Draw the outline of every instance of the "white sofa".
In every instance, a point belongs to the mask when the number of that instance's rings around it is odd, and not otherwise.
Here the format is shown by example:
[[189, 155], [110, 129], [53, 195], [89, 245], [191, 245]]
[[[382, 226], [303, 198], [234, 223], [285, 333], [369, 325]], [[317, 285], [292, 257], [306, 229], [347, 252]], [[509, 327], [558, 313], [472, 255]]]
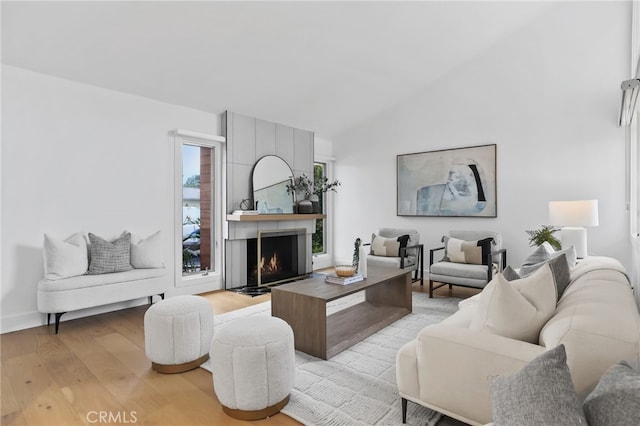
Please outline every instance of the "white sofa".
[[618, 260], [605, 257], [589, 257], [580, 261], [571, 272], [570, 284], [562, 295], [552, 316], [542, 328], [537, 344], [471, 330], [470, 325], [478, 310], [478, 296], [463, 302], [456, 313], [439, 324], [425, 327], [414, 340], [403, 346], [397, 354], [397, 382], [405, 414], [407, 399], [473, 425], [482, 425], [492, 421], [491, 405], [488, 381], [489, 376], [514, 373], [545, 350], [564, 344], [573, 381], [579, 395], [583, 400], [595, 386], [608, 367], [624, 359], [637, 369], [640, 364], [640, 317], [625, 270]]
[[[45, 276], [37, 284], [37, 303], [38, 311], [47, 314], [47, 325], [49, 325], [51, 314], [55, 314], [55, 333], [58, 333], [61, 316], [66, 312], [148, 297], [151, 304], [153, 295], [159, 295], [162, 299], [167, 288], [166, 270], [160, 258], [161, 244], [159, 231], [144, 239], [135, 238], [132, 242], [130, 233], [124, 232], [114, 244], [119, 244], [124, 249], [121, 257], [115, 259], [125, 266], [120, 272], [101, 272], [92, 274], [89, 258], [90, 247], [87, 243], [85, 234], [77, 233], [63, 241], [45, 235], [44, 250]], [[105, 255], [100, 259], [106, 263], [114, 260]], [[102, 255], [96, 250], [96, 259]], [[107, 245], [112, 244], [102, 240], [102, 244]], [[101, 241], [98, 236], [89, 235]]]

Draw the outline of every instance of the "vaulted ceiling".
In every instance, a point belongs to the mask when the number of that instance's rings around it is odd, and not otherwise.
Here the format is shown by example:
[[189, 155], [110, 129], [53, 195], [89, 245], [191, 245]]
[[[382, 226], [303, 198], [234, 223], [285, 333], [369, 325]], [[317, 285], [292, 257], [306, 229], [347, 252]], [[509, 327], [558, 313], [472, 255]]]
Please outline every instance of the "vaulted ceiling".
[[229, 110], [314, 131], [321, 136], [330, 137], [394, 105], [431, 84], [444, 74], [472, 59], [551, 7], [553, 3], [539, 2], [431, 1], [415, 2], [137, 2], [18, 2], [2, 1], [2, 63], [85, 83], [215, 113]]

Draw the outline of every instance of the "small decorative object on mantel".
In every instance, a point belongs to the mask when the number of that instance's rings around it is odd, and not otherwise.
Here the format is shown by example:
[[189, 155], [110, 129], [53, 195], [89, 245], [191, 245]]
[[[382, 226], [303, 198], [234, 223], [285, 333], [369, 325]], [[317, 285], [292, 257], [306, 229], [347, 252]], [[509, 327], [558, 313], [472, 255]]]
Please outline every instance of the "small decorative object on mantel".
[[247, 198], [248, 199], [243, 199], [240, 203], [240, 209], [243, 210], [248, 211], [252, 210], [253, 205], [253, 201], [252, 200]]
[[308, 199], [300, 200], [297, 204], [297, 209], [299, 214], [309, 214], [313, 213], [313, 206], [312, 202]]
[[[320, 202], [322, 195], [330, 190], [336, 192], [337, 192], [336, 187], [342, 184], [337, 180], [330, 183], [326, 176], [310, 178], [304, 174], [292, 179], [291, 183], [287, 184], [286, 188], [288, 193], [293, 193], [296, 199], [300, 198], [298, 194], [303, 195], [305, 199], [297, 201], [298, 209], [298, 213], [321, 213]], [[301, 209], [301, 203], [307, 200], [311, 202], [311, 211], [307, 211], [307, 203], [304, 203], [304, 208]]]
[[550, 225], [542, 225], [539, 229], [533, 230], [528, 230], [524, 231], [529, 235], [529, 244], [531, 247], [538, 246], [542, 245], [544, 242], [548, 242], [555, 250], [561, 250], [561, 243], [553, 234], [560, 230]]

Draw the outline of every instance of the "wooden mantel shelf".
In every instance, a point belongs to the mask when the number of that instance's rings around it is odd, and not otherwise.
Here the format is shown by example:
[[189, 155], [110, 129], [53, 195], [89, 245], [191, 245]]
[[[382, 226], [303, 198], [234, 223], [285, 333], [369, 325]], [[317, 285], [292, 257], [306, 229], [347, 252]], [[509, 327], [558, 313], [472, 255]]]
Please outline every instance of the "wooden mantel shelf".
[[247, 215], [231, 215], [227, 215], [227, 221], [240, 222], [274, 221], [295, 220], [311, 220], [322, 219], [326, 218], [326, 214], [269, 214]]

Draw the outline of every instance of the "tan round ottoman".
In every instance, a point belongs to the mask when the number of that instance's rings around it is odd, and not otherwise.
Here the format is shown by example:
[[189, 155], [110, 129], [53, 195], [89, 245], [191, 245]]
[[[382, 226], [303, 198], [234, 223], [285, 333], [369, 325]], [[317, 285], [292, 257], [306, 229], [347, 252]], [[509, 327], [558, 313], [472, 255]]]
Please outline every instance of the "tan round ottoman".
[[210, 304], [205, 298], [198, 296], [185, 295], [166, 299], [153, 304], [144, 315], [145, 351], [148, 358], [152, 363], [152, 369], [161, 373], [178, 373], [190, 370], [198, 367], [209, 358], [209, 350], [213, 333], [214, 315]]
[[257, 420], [271, 416], [279, 412], [288, 402], [290, 393], [294, 383], [295, 359], [294, 338], [292, 328], [280, 318], [263, 316], [254, 316], [231, 321], [218, 329], [211, 343], [211, 354], [214, 390], [226, 414], [239, 420]]

